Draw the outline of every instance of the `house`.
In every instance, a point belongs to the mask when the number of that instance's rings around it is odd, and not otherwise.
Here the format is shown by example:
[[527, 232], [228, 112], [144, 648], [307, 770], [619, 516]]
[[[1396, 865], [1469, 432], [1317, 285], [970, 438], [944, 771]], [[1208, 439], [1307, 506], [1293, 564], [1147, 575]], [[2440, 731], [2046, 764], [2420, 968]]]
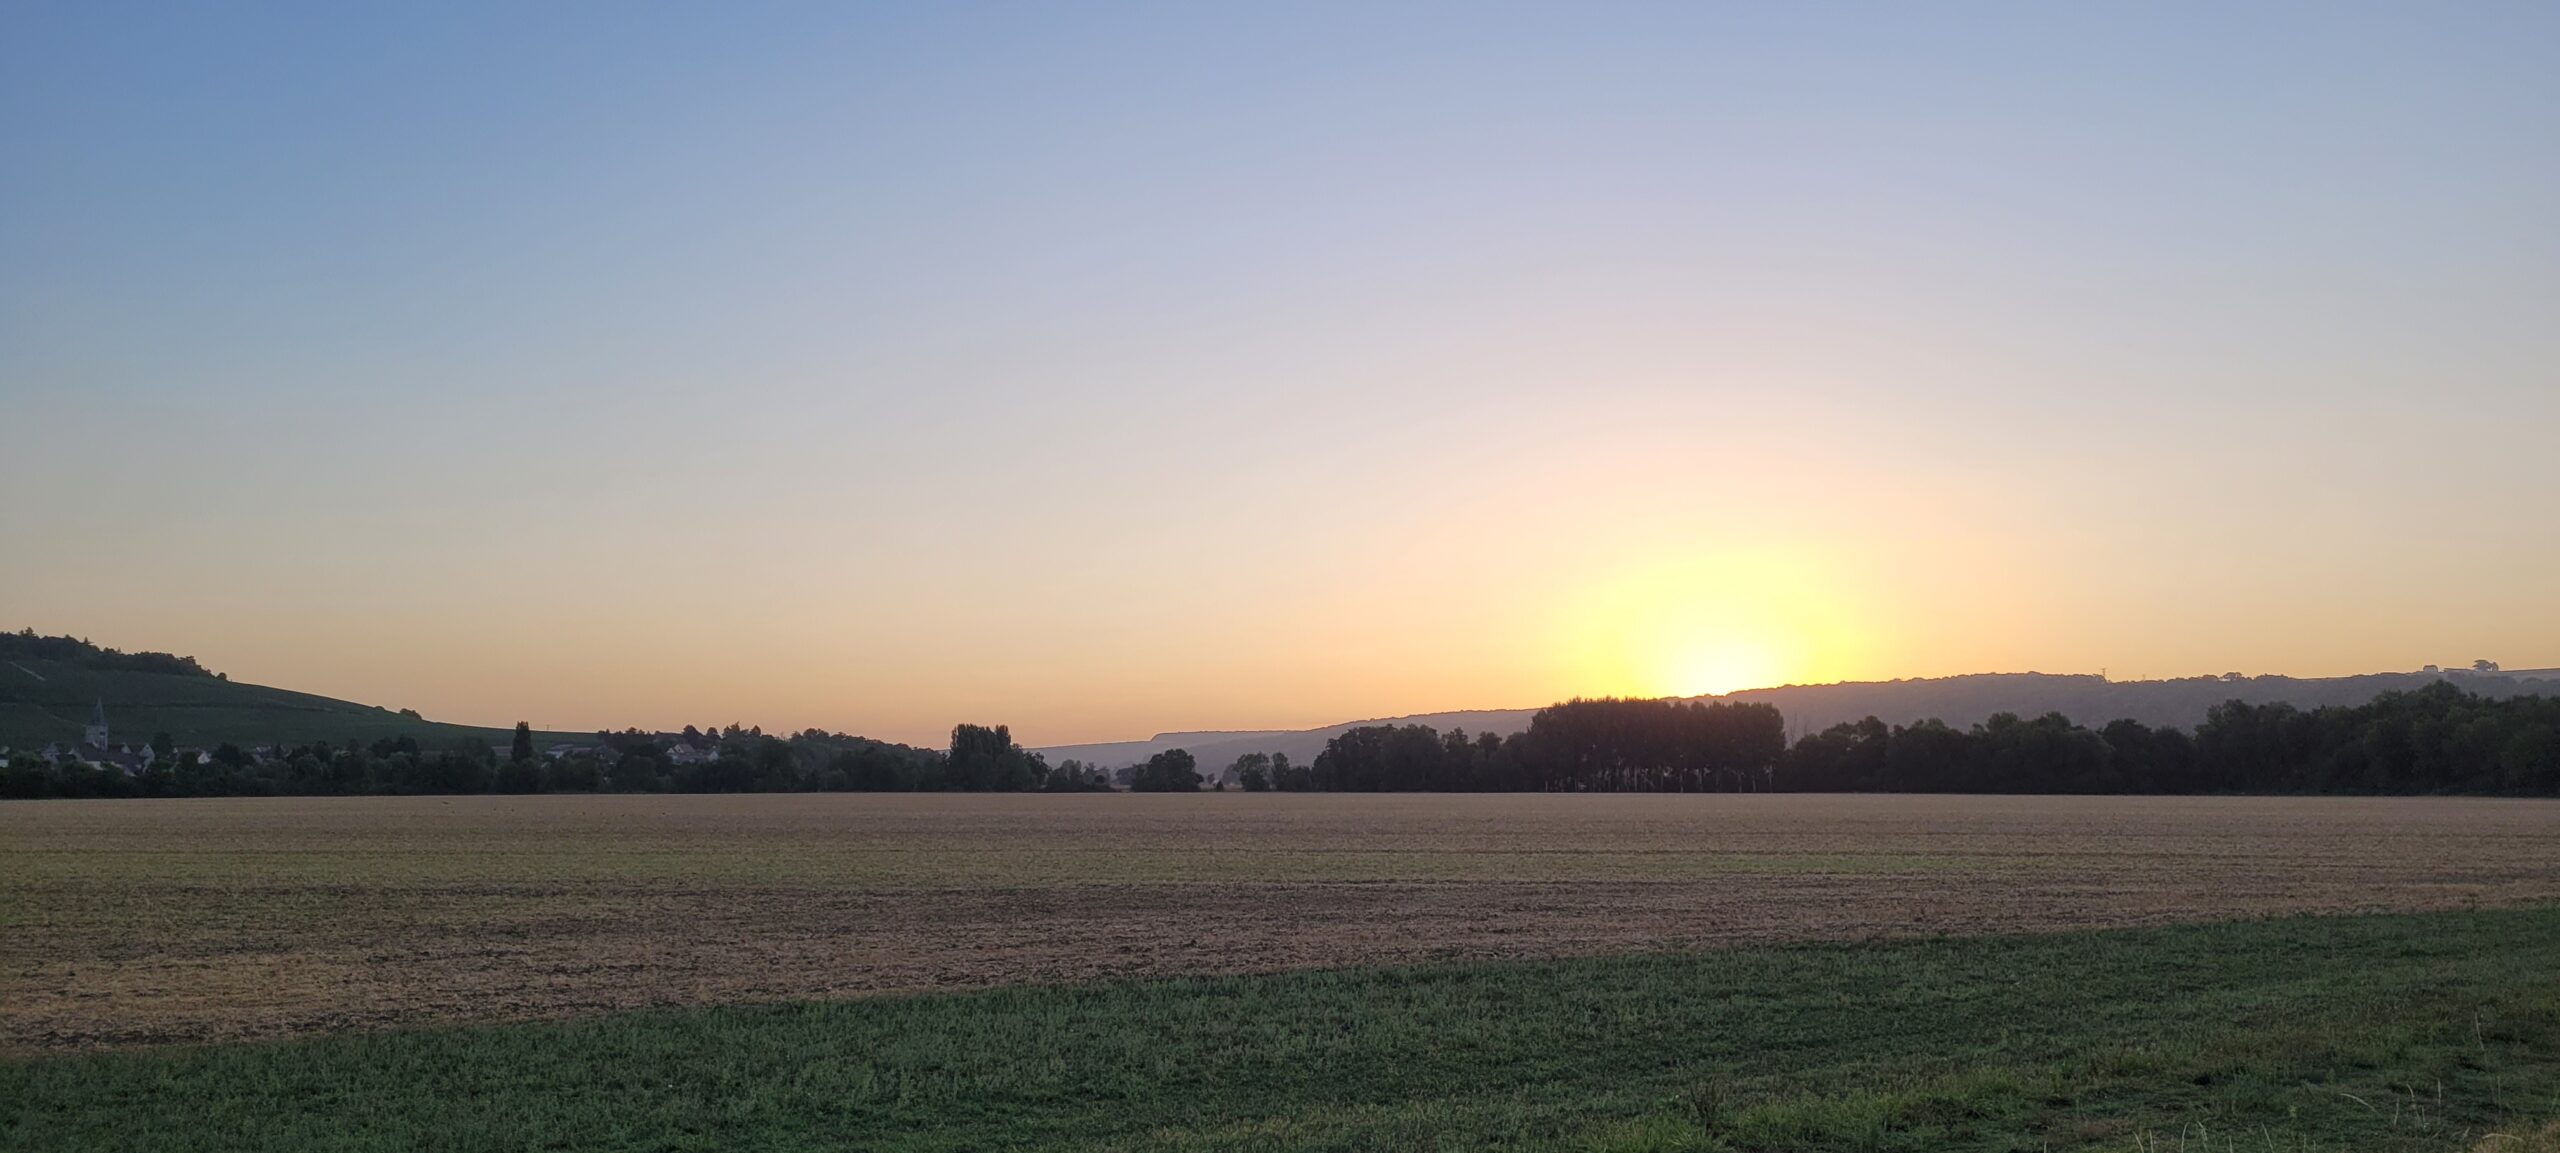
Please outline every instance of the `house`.
[[40, 755], [46, 760], [57, 765], [83, 765], [94, 768], [115, 770], [131, 775], [140, 773], [150, 765], [154, 753], [146, 746], [99, 746], [84, 743], [73, 748], [50, 743]]

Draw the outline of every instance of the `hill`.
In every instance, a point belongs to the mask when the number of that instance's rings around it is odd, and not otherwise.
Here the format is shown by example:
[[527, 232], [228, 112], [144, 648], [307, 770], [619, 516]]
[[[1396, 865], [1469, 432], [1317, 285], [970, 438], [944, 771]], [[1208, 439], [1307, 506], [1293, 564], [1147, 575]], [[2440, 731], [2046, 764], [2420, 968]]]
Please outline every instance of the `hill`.
[[[2382, 673], [2332, 678], [2254, 677], [2201, 677], [2145, 681], [2112, 681], [2096, 675], [1993, 673], [1886, 681], [1773, 687], [1698, 698], [1765, 703], [1778, 707], [1793, 738], [1872, 715], [1896, 725], [1934, 718], [1965, 728], [2004, 711], [2030, 718], [2056, 712], [2088, 726], [2128, 717], [2153, 726], [2196, 727], [2213, 706], [2235, 699], [2253, 704], [2287, 703], [2302, 708], [2362, 705], [2384, 692], [2412, 690], [2442, 679], [2491, 698], [2527, 693], [2560, 696], [2560, 668], [2489, 673], [2453, 672]], [[1248, 752], [1285, 753], [1294, 761], [1309, 762], [1334, 737], [1355, 727], [1415, 724], [1505, 735], [1525, 729], [1535, 708], [1421, 714], [1359, 721], [1300, 731], [1165, 733], [1146, 740], [1040, 748], [1053, 764], [1070, 757], [1107, 766], [1131, 763], [1171, 748], [1187, 748], [1208, 774]]]
[[[167, 654], [124, 654], [87, 648], [33, 647], [26, 640], [63, 641], [3, 634], [12, 643], [0, 646], [0, 747], [25, 748], [78, 741], [93, 711], [103, 704], [114, 741], [139, 743], [164, 730], [181, 746], [297, 744], [410, 736], [425, 743], [447, 745], [466, 740], [505, 744], [512, 730], [440, 723], [407, 713], [310, 694], [232, 681], [208, 672], [136, 671], [141, 667], [196, 667], [184, 658], [150, 662]], [[543, 743], [595, 739], [593, 734], [538, 734]]]

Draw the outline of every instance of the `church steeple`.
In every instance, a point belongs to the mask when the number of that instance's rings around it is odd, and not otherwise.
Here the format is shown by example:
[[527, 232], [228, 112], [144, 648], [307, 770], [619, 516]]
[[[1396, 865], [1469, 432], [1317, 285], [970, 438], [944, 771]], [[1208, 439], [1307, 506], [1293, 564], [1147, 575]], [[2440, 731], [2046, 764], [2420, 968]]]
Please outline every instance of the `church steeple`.
[[109, 727], [105, 716], [102, 697], [97, 702], [92, 719], [87, 727], [85, 735], [85, 743], [90, 746], [102, 749], [107, 748], [109, 741]]

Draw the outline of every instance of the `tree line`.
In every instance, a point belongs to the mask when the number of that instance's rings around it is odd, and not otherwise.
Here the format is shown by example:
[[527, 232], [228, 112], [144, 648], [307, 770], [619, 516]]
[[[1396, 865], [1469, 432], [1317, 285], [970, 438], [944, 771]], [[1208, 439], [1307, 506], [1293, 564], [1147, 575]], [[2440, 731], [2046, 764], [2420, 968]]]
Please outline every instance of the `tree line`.
[[1772, 773], [1786, 749], [1783, 718], [1773, 706], [1755, 703], [1606, 698], [1573, 700], [1537, 711], [1524, 731], [1507, 736], [1436, 730], [1423, 724], [1364, 726], [1334, 736], [1308, 767], [1292, 766], [1286, 757], [1246, 756], [1231, 766], [1231, 773], [1247, 791], [1440, 791], [1713, 792], [1765, 790], [1773, 787]]
[[2488, 699], [2442, 681], [2412, 691], [2381, 694], [2364, 705], [2301, 709], [2285, 704], [2256, 705], [2234, 701], [2215, 707], [2193, 732], [2120, 719], [2092, 731], [2054, 713], [2030, 720], [2003, 713], [1965, 731], [1933, 721], [1891, 728], [1873, 719], [1836, 726], [1795, 743], [1781, 768], [1788, 787], [1802, 791], [2214, 794], [2483, 795], [2560, 795], [2560, 699], [2537, 696]]
[[32, 627], [14, 633], [0, 632], [0, 659], [44, 660], [98, 670], [206, 677], [227, 680], [227, 676], [207, 669], [195, 657], [152, 651], [127, 653], [114, 648], [95, 645], [84, 638], [39, 635]]
[[1090, 791], [1110, 788], [1107, 772], [1072, 760], [1054, 766], [1014, 741], [1007, 726], [957, 725], [948, 750], [927, 749], [812, 729], [785, 737], [735, 725], [663, 736], [636, 730], [598, 734], [597, 743], [552, 758], [537, 753], [529, 725], [518, 724], [505, 754], [478, 739], [425, 747], [411, 736], [338, 744], [322, 742], [258, 753], [225, 743], [200, 758], [178, 755], [165, 733], [154, 736], [151, 761], [138, 771], [49, 762], [31, 753], [16, 754], [0, 772], [0, 796], [15, 798], [153, 796], [502, 794], [623, 792], [670, 793], [901, 791]]
[[2414, 691], [2381, 694], [2367, 704], [2309, 709], [2234, 701], [2215, 707], [2193, 732], [2120, 719], [2092, 730], [2056, 712], [2028, 720], [2006, 712], [1961, 730], [1936, 720], [1893, 726], [1873, 717], [1832, 727], [1787, 744], [1778, 712], [1768, 705], [1635, 700], [1581, 700], [1539, 711], [1524, 732], [1505, 738], [1411, 725], [1355, 728], [1332, 739], [1310, 770], [1280, 781], [1265, 758], [1240, 758], [1233, 770], [1245, 787], [1331, 791], [1904, 792], [1909, 793], [2495, 795], [2560, 796], [2560, 697], [2486, 698], [2441, 680]]
[[[1781, 715], [1769, 704], [1610, 699], [1573, 700], [1538, 711], [1524, 731], [1507, 736], [1378, 724], [1339, 733], [1309, 765], [1278, 755], [1250, 754], [1229, 765], [1213, 787], [1232, 779], [1246, 791], [1878, 792], [1947, 793], [2510, 795], [2560, 796], [2560, 697], [2486, 698], [2444, 681], [2350, 707], [2221, 704], [2193, 732], [2121, 719], [2092, 729], [2056, 713], [2029, 719], [2006, 713], [1962, 729], [1933, 720], [1894, 726], [1873, 718], [1834, 726], [1788, 744]], [[1070, 760], [1055, 766], [1015, 742], [1006, 726], [957, 725], [947, 749], [926, 749], [811, 729], [785, 738], [735, 726], [665, 735], [626, 730], [558, 758], [537, 755], [528, 726], [519, 725], [506, 755], [479, 741], [428, 749], [410, 737], [305, 746], [258, 756], [226, 744], [201, 760], [173, 755], [166, 733], [154, 738], [152, 762], [140, 772], [53, 763], [22, 753], [0, 771], [0, 797], [590, 792], [1095, 791], [1114, 788], [1114, 771]], [[1205, 782], [1191, 753], [1175, 748], [1117, 772], [1131, 791], [1197, 791]]]

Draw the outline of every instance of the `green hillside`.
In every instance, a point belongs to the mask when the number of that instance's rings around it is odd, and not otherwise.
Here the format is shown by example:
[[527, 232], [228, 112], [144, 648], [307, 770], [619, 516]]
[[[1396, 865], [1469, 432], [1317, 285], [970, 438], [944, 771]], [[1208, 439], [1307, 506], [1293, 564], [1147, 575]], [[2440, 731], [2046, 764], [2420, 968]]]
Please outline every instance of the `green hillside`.
[[[114, 740], [141, 742], [164, 730], [181, 746], [300, 744], [410, 736], [424, 743], [447, 744], [469, 739], [504, 745], [512, 730], [439, 723], [374, 706], [205, 676], [102, 669], [56, 660], [0, 656], [0, 746], [24, 748], [79, 740], [93, 709], [103, 702]], [[537, 741], [593, 740], [593, 734], [545, 733]]]

